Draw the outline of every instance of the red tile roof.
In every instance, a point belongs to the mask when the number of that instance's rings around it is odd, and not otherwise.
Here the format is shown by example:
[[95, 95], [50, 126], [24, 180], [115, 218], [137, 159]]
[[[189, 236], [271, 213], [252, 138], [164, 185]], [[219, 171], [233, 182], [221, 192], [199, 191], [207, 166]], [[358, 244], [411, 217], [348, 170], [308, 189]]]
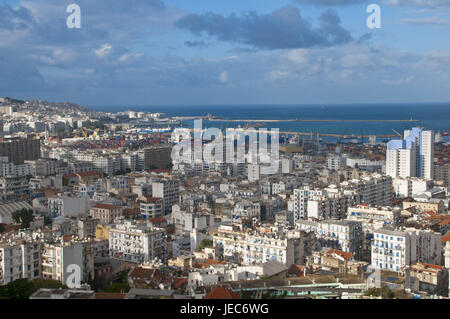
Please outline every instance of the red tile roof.
[[172, 288], [179, 288], [188, 283], [188, 278], [184, 277], [180, 278], [174, 278], [172, 286], [174, 287]]
[[127, 208], [123, 209], [123, 215], [128, 216], [132, 216], [140, 214], [140, 212], [139, 208]]
[[22, 227], [21, 226], [20, 224], [8, 224], [2, 223], [3, 227], [4, 227], [4, 231], [2, 232], [6, 233], [18, 230]]
[[69, 179], [74, 177], [78, 177], [77, 176], [76, 174], [64, 174], [63, 177], [65, 179]]
[[223, 261], [219, 261], [214, 259], [206, 259], [203, 261], [194, 263], [193, 267], [196, 268], [205, 268], [215, 264], [225, 264], [227, 263]]
[[116, 293], [100, 292], [96, 292], [95, 295], [95, 299], [124, 299], [125, 295], [124, 293]]
[[156, 269], [152, 269], [139, 267], [135, 267], [132, 271], [129, 276], [130, 277], [134, 278], [151, 279], [161, 280], [163, 276], [160, 270]]
[[235, 292], [230, 289], [226, 287], [219, 287], [212, 290], [206, 294], [205, 299], [240, 299], [240, 297], [239, 293]]
[[305, 267], [300, 265], [292, 264], [288, 271], [288, 275], [293, 275], [297, 277], [303, 277], [305, 274]]
[[329, 255], [334, 253], [345, 259], [349, 259], [353, 257], [353, 254], [339, 250], [335, 249], [331, 249], [326, 253]]
[[448, 241], [450, 241], [450, 232], [446, 233], [443, 237], [442, 235], [442, 242], [445, 243]]
[[153, 203], [157, 203], [158, 201], [162, 201], [162, 198], [158, 198], [149, 196], [145, 198], [148, 200], [146, 201]]
[[97, 170], [90, 170], [92, 171], [81, 172], [77, 173], [78, 175], [83, 177], [90, 176], [100, 175], [100, 172]]
[[150, 222], [153, 224], [158, 224], [166, 221], [164, 217], [162, 216], [158, 217], [157, 217], [150, 219]]
[[437, 265], [425, 263], [419, 262], [417, 263], [425, 267], [426, 268], [430, 268], [439, 270], [443, 269], [444, 266]]

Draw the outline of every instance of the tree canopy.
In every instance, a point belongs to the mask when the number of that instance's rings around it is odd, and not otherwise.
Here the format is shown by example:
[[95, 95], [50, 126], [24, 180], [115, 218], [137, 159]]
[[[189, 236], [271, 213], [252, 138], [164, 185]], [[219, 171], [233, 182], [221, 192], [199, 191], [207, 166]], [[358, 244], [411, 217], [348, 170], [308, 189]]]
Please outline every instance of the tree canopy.
[[6, 285], [0, 287], [0, 298], [7, 299], [28, 299], [35, 292], [41, 288], [57, 289], [62, 288], [68, 288], [58, 280], [38, 279], [30, 280], [22, 278], [11, 282]]
[[214, 244], [213, 243], [209, 238], [205, 238], [200, 242], [199, 249], [202, 250], [206, 247], [210, 247]]
[[17, 211], [12, 213], [12, 218], [16, 223], [20, 223], [22, 228], [28, 228], [30, 227], [30, 223], [34, 220], [33, 210], [24, 208], [24, 209]]

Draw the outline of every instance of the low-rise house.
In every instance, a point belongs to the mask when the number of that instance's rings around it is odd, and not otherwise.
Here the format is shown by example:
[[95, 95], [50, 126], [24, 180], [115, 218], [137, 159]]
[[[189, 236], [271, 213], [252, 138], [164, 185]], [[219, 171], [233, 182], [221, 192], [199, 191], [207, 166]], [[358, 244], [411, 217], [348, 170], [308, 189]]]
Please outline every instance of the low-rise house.
[[419, 262], [419, 263], [414, 264], [409, 267], [409, 285], [412, 290], [418, 292], [425, 292], [429, 294], [434, 294], [444, 296], [448, 296], [448, 282], [449, 284], [448, 270], [443, 266], [424, 263]]
[[90, 215], [93, 219], [97, 219], [101, 224], [110, 224], [121, 217], [122, 217], [122, 207], [114, 205], [98, 203], [91, 207], [90, 211]]

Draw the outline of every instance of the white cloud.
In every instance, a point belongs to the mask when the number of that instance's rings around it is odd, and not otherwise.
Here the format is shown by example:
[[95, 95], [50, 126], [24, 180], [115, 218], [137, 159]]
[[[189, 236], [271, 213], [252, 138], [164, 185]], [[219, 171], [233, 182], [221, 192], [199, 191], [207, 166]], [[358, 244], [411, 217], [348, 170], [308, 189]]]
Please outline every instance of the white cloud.
[[411, 18], [406, 18], [399, 20], [403, 23], [409, 24], [424, 25], [433, 25], [440, 26], [449, 25], [450, 21], [436, 16], [431, 16], [431, 17]]
[[104, 57], [109, 55], [110, 54], [112, 50], [112, 46], [108, 44], [103, 44], [99, 49], [95, 50], [95, 54], [100, 57]]
[[228, 82], [228, 73], [227, 71], [223, 71], [219, 76], [219, 80], [221, 83], [225, 83]]
[[289, 60], [297, 64], [302, 64], [307, 63], [309, 55], [309, 54], [307, 49], [294, 49], [290, 51], [287, 56]]

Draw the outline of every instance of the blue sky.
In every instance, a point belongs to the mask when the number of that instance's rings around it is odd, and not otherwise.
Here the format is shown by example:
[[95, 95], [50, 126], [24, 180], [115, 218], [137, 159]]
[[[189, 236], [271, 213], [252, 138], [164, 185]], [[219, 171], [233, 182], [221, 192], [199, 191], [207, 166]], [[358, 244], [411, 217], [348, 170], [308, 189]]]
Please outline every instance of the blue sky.
[[[450, 102], [450, 0], [226, 0], [0, 0], [0, 96], [74, 102], [84, 105], [209, 105], [240, 104], [324, 104], [406, 102]], [[366, 7], [370, 2], [381, 5], [382, 29], [368, 29]], [[81, 29], [68, 29], [66, 25], [66, 7], [73, 2], [81, 7]]]

